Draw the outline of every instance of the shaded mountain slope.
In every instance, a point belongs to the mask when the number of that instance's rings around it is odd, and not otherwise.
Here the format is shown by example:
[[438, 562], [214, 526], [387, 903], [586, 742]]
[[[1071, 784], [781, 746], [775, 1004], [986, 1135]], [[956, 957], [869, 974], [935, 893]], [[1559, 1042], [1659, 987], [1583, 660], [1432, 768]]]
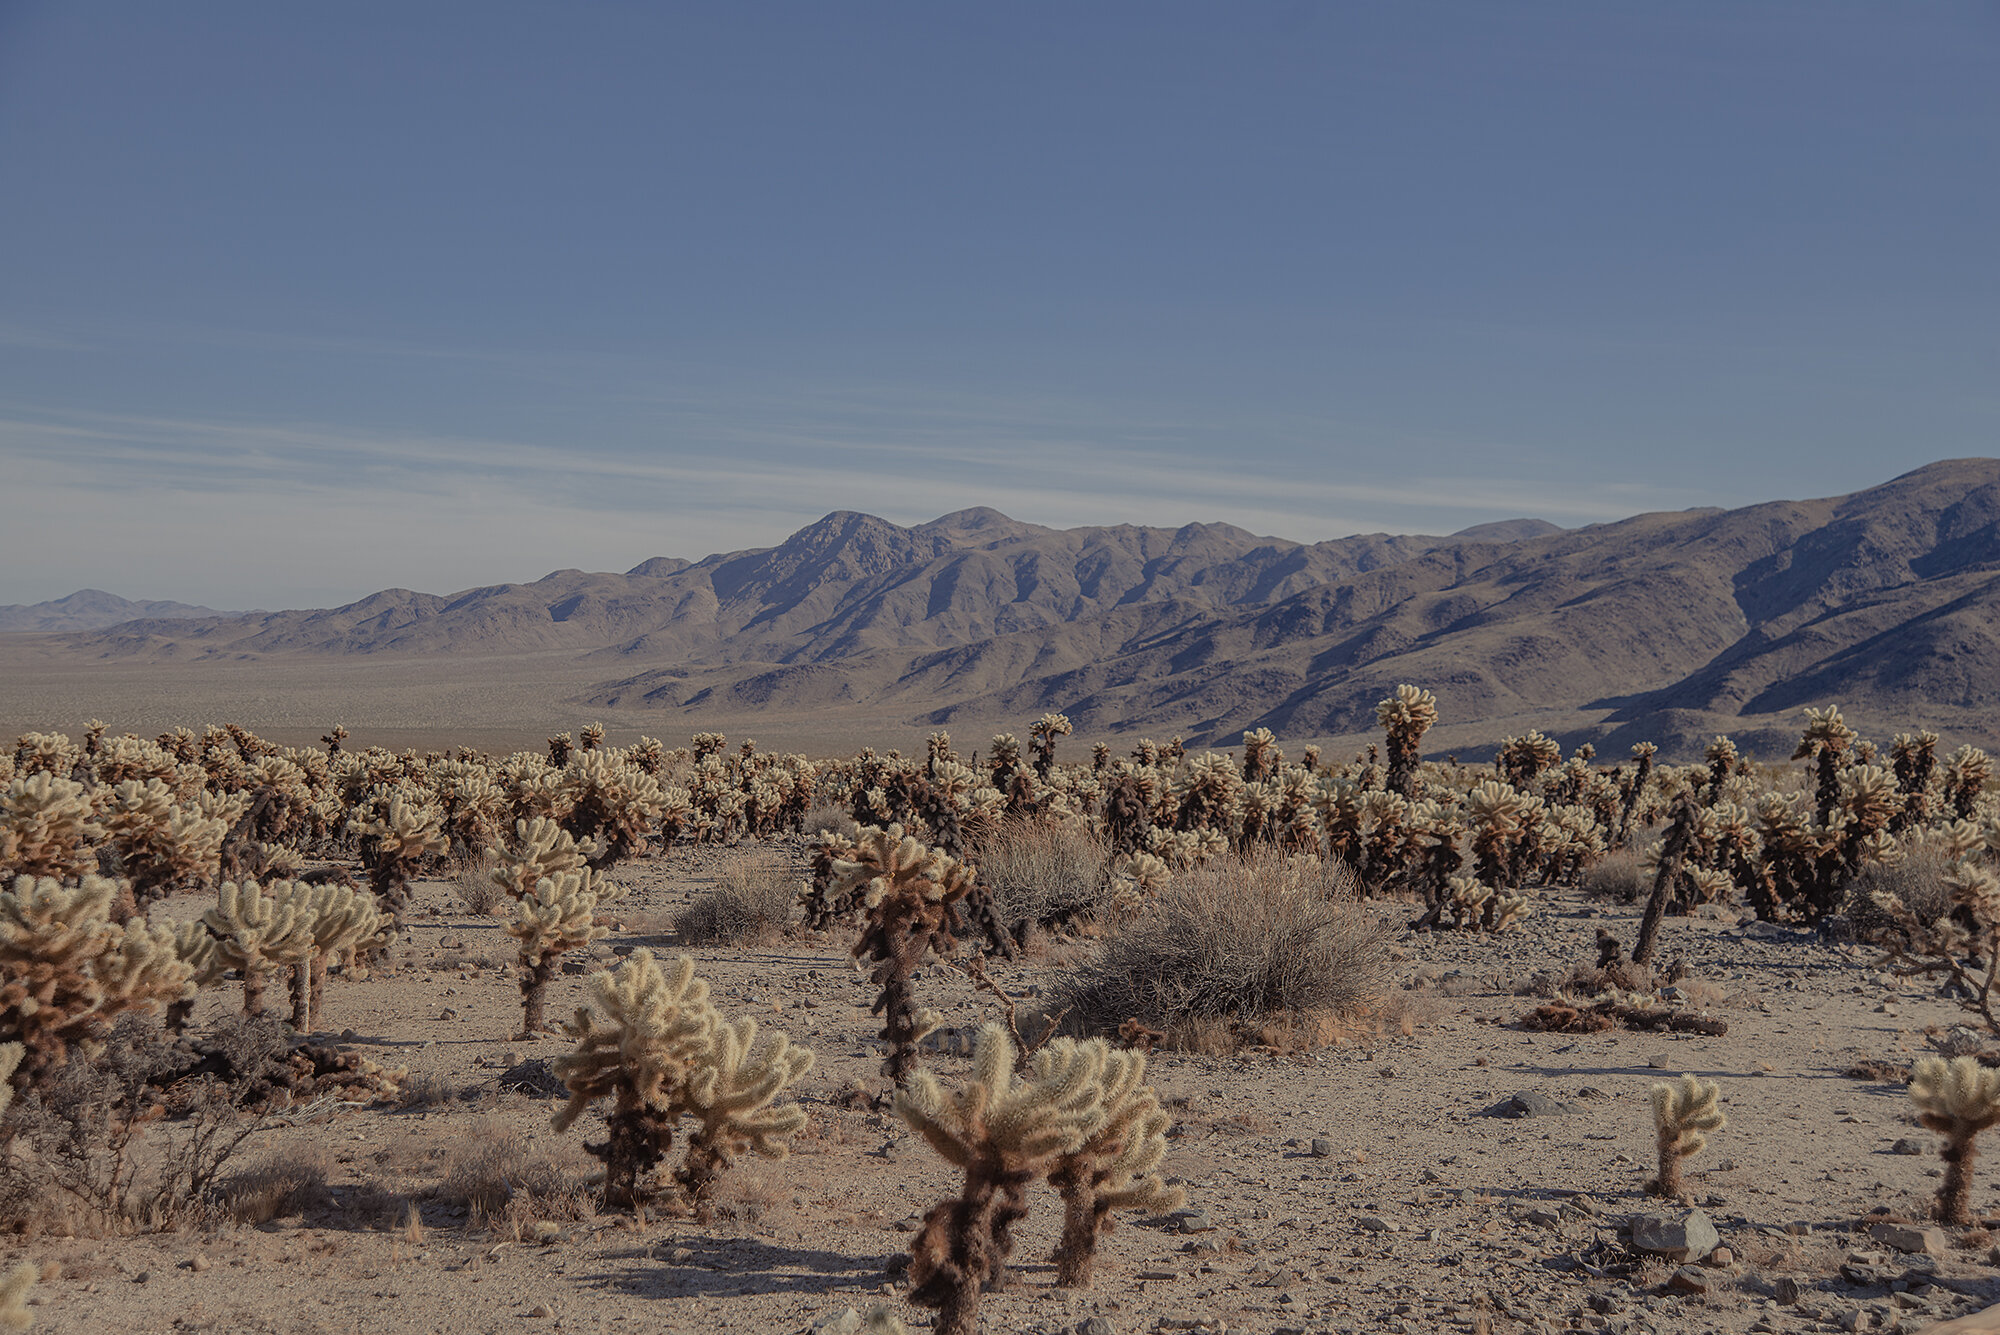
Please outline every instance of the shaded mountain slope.
[[1648, 515], [1575, 530], [1519, 519], [1442, 537], [1368, 535], [1308, 545], [1261, 537], [1224, 525], [1045, 529], [979, 508], [909, 528], [848, 511], [831, 514], [776, 546], [685, 561], [657, 557], [622, 575], [559, 571], [531, 584], [493, 586], [444, 597], [391, 590], [339, 609], [226, 619], [139, 622], [66, 640], [72, 653], [161, 657], [553, 653], [573, 663], [585, 707], [689, 716], [849, 708], [935, 722], [984, 722], [1061, 709], [1089, 731], [1179, 731], [1195, 740], [1225, 744], [1255, 725], [1295, 738], [1371, 732], [1375, 702], [1400, 681], [1435, 689], [1448, 721], [1520, 720], [1614, 743], [1649, 734], [1686, 743], [1721, 728], [1781, 730], [1802, 705], [1837, 700], [1854, 712], [1990, 737], [2000, 694], [2000, 459], [1939, 462], [1852, 496]]

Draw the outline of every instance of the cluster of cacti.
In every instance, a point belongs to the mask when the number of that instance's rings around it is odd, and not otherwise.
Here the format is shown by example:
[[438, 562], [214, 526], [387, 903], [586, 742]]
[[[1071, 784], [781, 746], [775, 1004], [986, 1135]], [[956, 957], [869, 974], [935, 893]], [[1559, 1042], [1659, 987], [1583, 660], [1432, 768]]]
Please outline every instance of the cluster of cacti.
[[324, 981], [331, 963], [354, 963], [385, 947], [389, 924], [371, 893], [347, 886], [278, 879], [264, 884], [247, 880], [222, 883], [216, 906], [203, 915], [200, 923], [212, 944], [205, 949], [195, 933], [182, 944], [192, 967], [203, 969], [205, 982], [225, 968], [238, 970], [243, 982], [245, 1015], [262, 1015], [264, 990], [272, 974], [289, 969], [292, 979], [292, 1026], [306, 1033], [317, 1024]]
[[593, 974], [587, 987], [599, 1013], [581, 1007], [565, 1030], [578, 1042], [575, 1050], [551, 1063], [571, 1096], [554, 1120], [556, 1130], [567, 1130], [595, 1100], [611, 1099], [606, 1142], [585, 1147], [607, 1165], [602, 1199], [607, 1206], [637, 1202], [646, 1196], [646, 1178], [666, 1156], [681, 1117], [697, 1121], [678, 1179], [692, 1201], [707, 1200], [720, 1174], [745, 1151], [780, 1159], [806, 1121], [802, 1109], [776, 1100], [811, 1067], [812, 1055], [778, 1031], [760, 1037], [754, 1020], [727, 1021], [711, 1006], [707, 984], [695, 976], [693, 962], [682, 956], [669, 973], [644, 949], [633, 952], [615, 971]]
[[22, 1076], [30, 1080], [66, 1059], [72, 1048], [91, 1050], [122, 1011], [160, 1009], [194, 994], [193, 969], [180, 957], [174, 931], [135, 919], [114, 924], [110, 913], [120, 890], [111, 880], [89, 875], [76, 886], [64, 886], [54, 879], [22, 876], [0, 894], [0, 1043], [21, 1043], [26, 1054]]
[[1016, 1079], [1016, 1049], [1001, 1026], [989, 1024], [978, 1034], [970, 1078], [962, 1090], [948, 1095], [928, 1072], [921, 1072], [897, 1095], [896, 1112], [965, 1177], [959, 1196], [940, 1203], [927, 1214], [912, 1246], [912, 1301], [940, 1310], [935, 1329], [945, 1335], [968, 1335], [976, 1330], [981, 1289], [1003, 1285], [1015, 1226], [1027, 1213], [1027, 1191], [1037, 1179], [1050, 1178], [1064, 1199], [1065, 1224], [1057, 1255], [1060, 1283], [1087, 1285], [1098, 1238], [1109, 1227], [1111, 1211], [1132, 1208], [1167, 1209], [1184, 1199], [1153, 1172], [1164, 1155], [1166, 1121], [1151, 1090], [1143, 1086], [1145, 1055], [1113, 1049], [1103, 1040], [1056, 1040], [1034, 1053], [1026, 1079]]

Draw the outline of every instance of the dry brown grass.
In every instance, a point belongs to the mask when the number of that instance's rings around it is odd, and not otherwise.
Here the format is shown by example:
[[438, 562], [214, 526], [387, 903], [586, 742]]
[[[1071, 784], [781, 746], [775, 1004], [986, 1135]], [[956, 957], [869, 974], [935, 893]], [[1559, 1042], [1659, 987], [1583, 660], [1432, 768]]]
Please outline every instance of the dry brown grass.
[[978, 841], [973, 854], [1002, 922], [1010, 926], [1022, 923], [1051, 927], [1070, 919], [1095, 915], [1104, 907], [1109, 897], [1108, 855], [1103, 843], [1080, 826], [1060, 820], [1012, 819], [1000, 822]]
[[1108, 934], [1099, 960], [1076, 971], [1060, 986], [1054, 1004], [1070, 1006], [1073, 1021], [1089, 1032], [1109, 1032], [1130, 1016], [1165, 1032], [1174, 1046], [1209, 1052], [1256, 1036], [1260, 1026], [1284, 1016], [1295, 1031], [1308, 1017], [1355, 1018], [1378, 1008], [1386, 991], [1388, 927], [1360, 904], [1353, 876], [1339, 864], [1289, 862], [1273, 851], [1241, 859], [1219, 859], [1179, 877], [1140, 914]]
[[676, 927], [684, 943], [695, 946], [766, 944], [781, 934], [789, 923], [798, 897], [797, 882], [776, 859], [759, 859], [730, 868], [717, 887], [698, 897], [677, 920]]
[[1584, 872], [1581, 885], [1584, 891], [1594, 897], [1614, 898], [1624, 903], [1635, 902], [1650, 890], [1650, 883], [1645, 879], [1637, 850], [1628, 848], [1614, 850], [1601, 858]]
[[500, 910], [508, 899], [507, 893], [490, 876], [492, 864], [484, 858], [462, 868], [452, 882], [453, 891], [468, 913], [479, 916], [491, 916]]
[[271, 1151], [246, 1170], [229, 1178], [220, 1188], [222, 1209], [228, 1218], [240, 1224], [254, 1225], [297, 1214], [330, 1201], [328, 1181], [333, 1165], [324, 1150], [307, 1142]]
[[557, 1155], [533, 1151], [519, 1130], [494, 1121], [480, 1121], [451, 1145], [437, 1196], [442, 1203], [464, 1207], [474, 1222], [493, 1221], [502, 1234], [519, 1235], [525, 1224], [537, 1220], [584, 1218], [591, 1212], [590, 1196], [582, 1184], [586, 1169], [567, 1142]]

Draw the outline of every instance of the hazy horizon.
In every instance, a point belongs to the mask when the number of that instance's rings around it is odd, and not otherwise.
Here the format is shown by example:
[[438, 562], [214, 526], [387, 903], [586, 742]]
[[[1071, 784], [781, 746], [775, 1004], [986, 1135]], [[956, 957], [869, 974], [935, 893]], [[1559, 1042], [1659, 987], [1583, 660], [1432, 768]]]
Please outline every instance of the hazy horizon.
[[1515, 516], [1572, 526], [1653, 511], [1848, 493], [1938, 459], [1996, 453], [2000, 203], [2000, 10], [1977, 2], [1890, 10], [1858, 4], [1252, 6], [676, 7], [93, 5], [0, 0], [0, 151], [16, 206], [0, 214], [0, 241], [20, 263], [0, 297], [0, 472], [13, 505], [0, 549], [0, 603], [36, 603], [85, 588], [227, 608], [332, 606], [389, 586], [437, 592], [770, 545], [832, 509], [912, 523], [981, 504], [1044, 525], [1219, 522], [1301, 542], [1375, 531], [1444, 533]]

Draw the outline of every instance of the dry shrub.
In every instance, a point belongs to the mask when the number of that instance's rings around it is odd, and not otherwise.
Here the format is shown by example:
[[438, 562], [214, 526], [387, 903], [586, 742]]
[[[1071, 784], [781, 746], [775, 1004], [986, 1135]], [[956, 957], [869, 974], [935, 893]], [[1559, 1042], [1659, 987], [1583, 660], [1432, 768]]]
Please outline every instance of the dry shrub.
[[834, 805], [825, 805], [816, 808], [806, 815], [803, 825], [804, 833], [815, 838], [825, 834], [834, 834], [851, 841], [858, 838], [860, 827], [846, 808]]
[[1218, 859], [1178, 877], [1141, 912], [1109, 933], [1099, 959], [1074, 973], [1060, 986], [1053, 1005], [1070, 1007], [1072, 1019], [1088, 1032], [1110, 1032], [1130, 1017], [1166, 1032], [1172, 1045], [1204, 1051], [1219, 1049], [1225, 1038], [1255, 1037], [1261, 1025], [1282, 1016], [1355, 1017], [1378, 1005], [1386, 990], [1389, 926], [1359, 905], [1358, 883], [1344, 864], [1288, 859], [1272, 850], [1239, 859]]
[[492, 863], [483, 859], [463, 868], [454, 879], [453, 889], [468, 913], [479, 916], [491, 916], [501, 909], [508, 897], [505, 891], [491, 876]]
[[592, 1198], [582, 1182], [587, 1168], [580, 1161], [532, 1151], [519, 1130], [487, 1120], [476, 1125], [450, 1148], [437, 1196], [443, 1203], [465, 1207], [474, 1219], [503, 1220], [503, 1231], [515, 1230], [524, 1219], [574, 1219], [588, 1216]]
[[1586, 894], [1595, 897], [1615, 898], [1624, 903], [1635, 902], [1650, 891], [1650, 881], [1644, 876], [1638, 851], [1628, 848], [1611, 851], [1594, 863], [1584, 872], [1581, 885]]
[[170, 1103], [154, 1082], [183, 1069], [186, 1057], [143, 1017], [126, 1016], [113, 1028], [102, 1052], [93, 1057], [77, 1051], [66, 1063], [18, 1095], [7, 1112], [0, 1162], [0, 1224], [28, 1231], [118, 1233], [134, 1228], [165, 1228], [202, 1215], [213, 1206], [222, 1171], [259, 1124], [238, 1109], [243, 1090], [207, 1073], [180, 1078]]
[[248, 1170], [230, 1177], [220, 1188], [221, 1204], [226, 1215], [238, 1223], [254, 1225], [303, 1212], [330, 1201], [328, 1179], [332, 1166], [324, 1151], [313, 1145], [297, 1145], [268, 1154]]
[[1855, 935], [1863, 940], [1872, 939], [1892, 925], [1892, 920], [1876, 902], [1876, 896], [1894, 896], [1927, 927], [1950, 914], [1955, 905], [1952, 889], [1945, 879], [1953, 864], [1937, 850], [1919, 843], [1894, 862], [1869, 864], [1848, 884], [1845, 910]]
[[403, 1084], [400, 1105], [406, 1109], [427, 1110], [447, 1106], [459, 1097], [456, 1086], [446, 1077], [433, 1073], [421, 1073], [410, 1076]]
[[1067, 821], [1017, 818], [1001, 821], [978, 841], [974, 854], [984, 884], [989, 888], [1000, 920], [1009, 927], [1024, 923], [1049, 927], [1071, 918], [1094, 915], [1107, 903], [1110, 892], [1107, 851], [1102, 842], [1080, 825]]
[[677, 929], [684, 943], [695, 946], [741, 946], [768, 942], [785, 930], [799, 895], [794, 881], [777, 861], [761, 860], [738, 865], [725, 874], [718, 886], [697, 898], [677, 920]]

